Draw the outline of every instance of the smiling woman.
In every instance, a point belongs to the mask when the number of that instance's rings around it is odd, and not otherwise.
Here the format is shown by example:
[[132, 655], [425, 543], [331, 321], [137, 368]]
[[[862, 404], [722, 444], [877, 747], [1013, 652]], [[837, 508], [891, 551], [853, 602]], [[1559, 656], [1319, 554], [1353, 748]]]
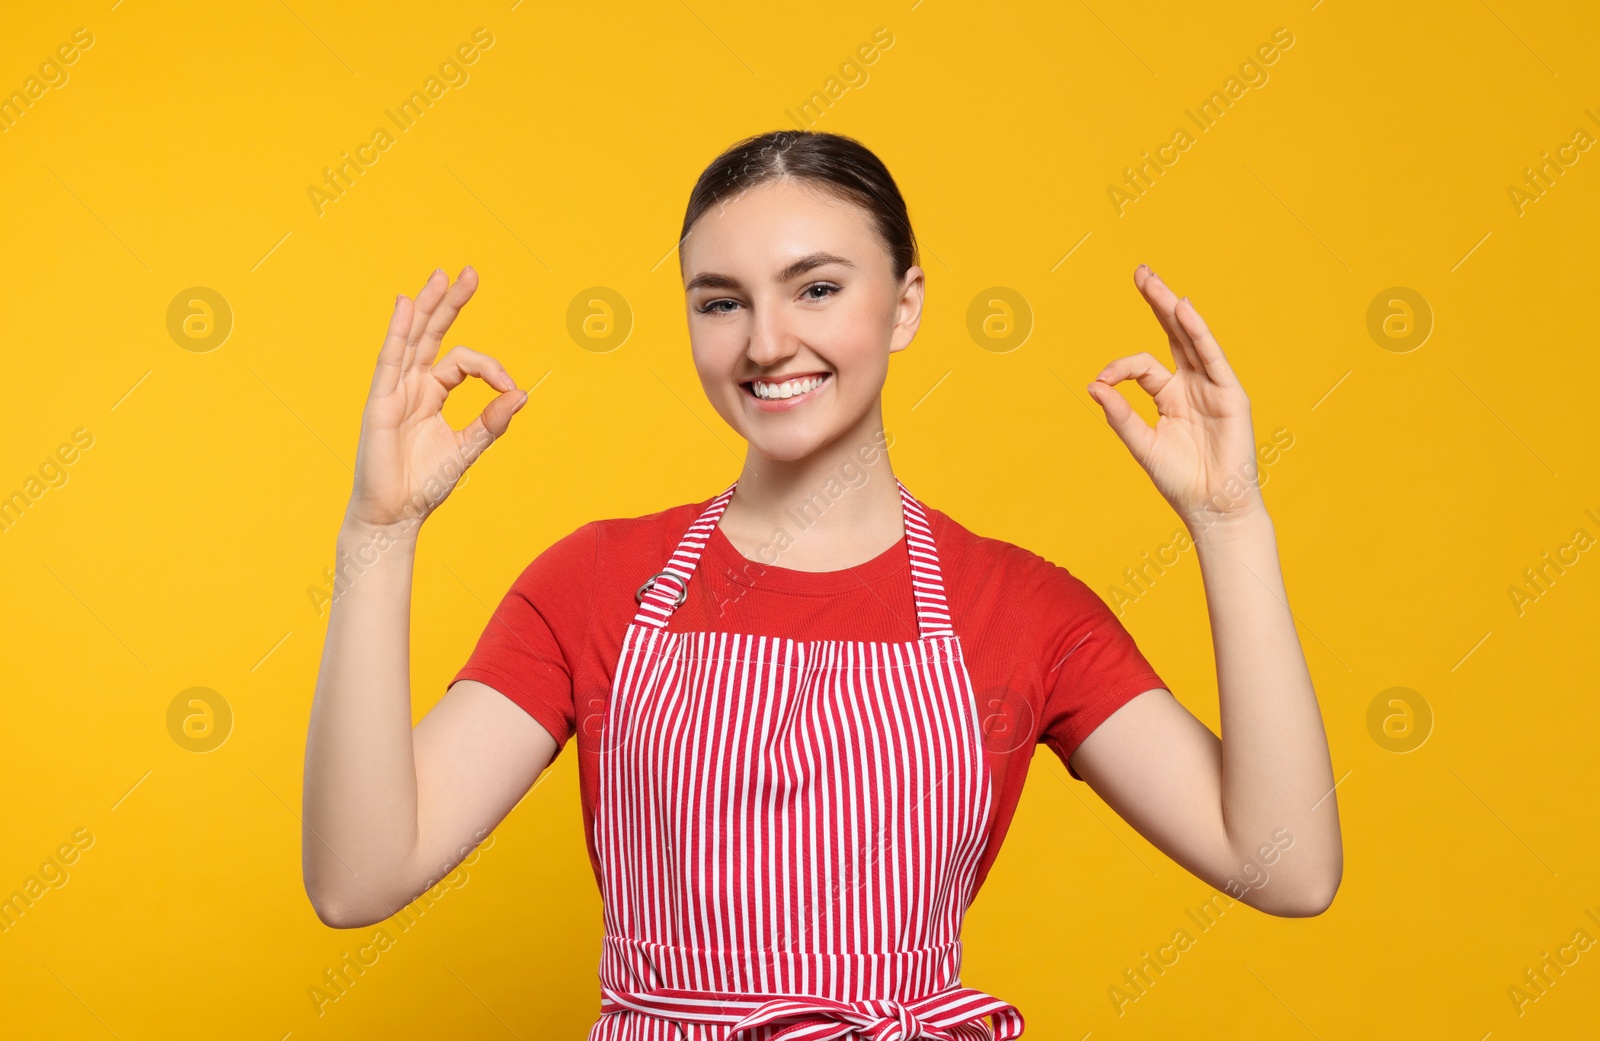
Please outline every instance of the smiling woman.
[[[396, 541], [333, 606], [307, 746], [303, 848], [307, 890], [324, 921], [349, 927], [380, 921], [512, 810], [567, 743], [574, 744], [588, 853], [603, 903], [599, 1015], [588, 1041], [858, 1036], [1012, 1041], [1024, 1031], [1019, 1008], [961, 983], [963, 917], [996, 860], [1040, 743], [1171, 858], [1218, 887], [1277, 829], [1295, 835], [1296, 852], [1240, 900], [1274, 915], [1318, 914], [1331, 901], [1341, 864], [1330, 763], [1260, 497], [1247, 399], [1198, 313], [1141, 264], [1134, 282], [1169, 341], [1176, 375], [1146, 352], [1112, 360], [1089, 388], [1113, 429], [1189, 527], [1208, 591], [1227, 745], [1177, 701], [1108, 605], [1068, 570], [1020, 546], [979, 535], [913, 495], [890, 466], [882, 399], [892, 354], [910, 347], [922, 318], [924, 279], [905, 202], [883, 162], [856, 140], [832, 134], [778, 131], [741, 140], [708, 165], [691, 192], [678, 244], [691, 357], [708, 401], [748, 445], [742, 471], [720, 492], [647, 515], [592, 520], [540, 552], [512, 584], [443, 697], [412, 730], [406, 662], [415, 525], [400, 526], [405, 505], [425, 486], [431, 511], [528, 398], [495, 359], [459, 346], [436, 358], [445, 333], [477, 287], [477, 272], [431, 276], [415, 303], [398, 300], [372, 381], [339, 552], [391, 531]], [[471, 374], [502, 392], [465, 430], [442, 420], [444, 397]], [[1113, 387], [1129, 379], [1153, 395], [1163, 421], [1152, 430]], [[800, 513], [808, 519], [772, 563], [772, 534]], [[1240, 471], [1251, 483], [1224, 495]]]
[[[731, 502], [723, 525], [734, 531], [760, 519], [746, 512], [772, 489], [807, 486], [883, 427], [880, 392], [887, 375], [889, 355], [908, 346], [920, 325], [924, 281], [906, 205], [886, 167], [858, 143], [842, 135], [778, 132], [739, 143], [705, 170], [691, 193], [681, 232], [680, 251], [693, 359], [708, 398], [724, 420], [749, 442], [753, 460], [743, 476], [750, 493]], [[901, 522], [894, 488], [885, 484], [875, 500], [880, 508], [840, 520], [829, 539], [851, 565], [866, 559], [899, 536]], [[782, 510], [762, 509], [769, 521]]]

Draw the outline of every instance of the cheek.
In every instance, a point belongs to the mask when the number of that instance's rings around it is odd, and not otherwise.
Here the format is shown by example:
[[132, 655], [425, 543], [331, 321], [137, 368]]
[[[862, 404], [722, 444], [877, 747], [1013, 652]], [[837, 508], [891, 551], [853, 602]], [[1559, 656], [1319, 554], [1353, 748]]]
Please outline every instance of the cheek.
[[690, 337], [691, 353], [695, 367], [702, 377], [707, 379], [727, 377], [738, 360], [738, 346], [727, 330], [719, 328], [710, 322], [691, 328]]
[[893, 325], [886, 318], [884, 309], [874, 300], [860, 306], [847, 309], [842, 308], [831, 313], [827, 331], [829, 359], [842, 371], [853, 374], [859, 383], [863, 378], [870, 383], [887, 371], [888, 359], [887, 346]]

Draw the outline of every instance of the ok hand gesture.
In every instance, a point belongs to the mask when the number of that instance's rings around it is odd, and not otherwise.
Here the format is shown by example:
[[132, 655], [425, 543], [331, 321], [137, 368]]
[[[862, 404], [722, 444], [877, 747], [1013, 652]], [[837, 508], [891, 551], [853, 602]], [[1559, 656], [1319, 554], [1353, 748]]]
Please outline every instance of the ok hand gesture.
[[[1181, 299], [1144, 264], [1134, 271], [1135, 282], [1167, 336], [1176, 372], [1170, 371], [1148, 351], [1123, 357], [1106, 364], [1087, 391], [1102, 408], [1108, 422], [1196, 538], [1222, 536], [1266, 512], [1258, 486], [1250, 402], [1203, 319], [1186, 296]], [[1109, 389], [1130, 377], [1153, 398], [1160, 417], [1152, 429], [1120, 394]]]
[[[362, 421], [352, 494], [345, 522], [391, 532], [414, 540], [418, 525], [446, 498], [468, 468], [508, 427], [511, 417], [528, 399], [497, 359], [459, 345], [434, 362], [444, 335], [477, 286], [477, 273], [468, 265], [452, 285], [443, 270], [433, 272], [414, 303], [402, 294], [397, 300], [378, 359]], [[470, 375], [477, 376], [501, 392], [465, 429], [454, 431], [441, 414], [445, 398]]]

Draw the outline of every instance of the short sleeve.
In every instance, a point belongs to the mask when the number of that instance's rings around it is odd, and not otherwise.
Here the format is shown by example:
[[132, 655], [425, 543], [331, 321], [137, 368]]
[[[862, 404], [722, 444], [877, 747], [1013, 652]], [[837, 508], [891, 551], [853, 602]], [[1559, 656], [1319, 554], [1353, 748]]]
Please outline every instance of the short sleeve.
[[1105, 601], [1066, 569], [1054, 564], [1044, 579], [1038, 617], [1044, 627], [1043, 644], [1047, 652], [1041, 667], [1045, 696], [1039, 741], [1053, 750], [1074, 779], [1082, 780], [1067, 761], [1082, 741], [1110, 715], [1140, 693], [1155, 688], [1168, 688], [1138, 647], [1134, 639]]
[[450, 681], [475, 680], [494, 688], [525, 710], [556, 739], [558, 753], [572, 734], [575, 726], [572, 657], [566, 649], [585, 632], [591, 607], [597, 535], [593, 521], [562, 538], [538, 555], [519, 575], [492, 614], [469, 659]]

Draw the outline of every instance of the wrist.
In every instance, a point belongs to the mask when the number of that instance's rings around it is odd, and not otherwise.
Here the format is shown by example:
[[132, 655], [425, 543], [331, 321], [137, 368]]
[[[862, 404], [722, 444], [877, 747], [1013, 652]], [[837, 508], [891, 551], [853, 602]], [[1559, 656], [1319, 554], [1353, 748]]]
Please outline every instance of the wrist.
[[411, 519], [391, 524], [376, 524], [356, 518], [347, 513], [343, 519], [336, 539], [341, 548], [376, 546], [380, 551], [396, 546], [409, 549], [415, 548], [421, 524], [419, 520]]
[[375, 525], [347, 517], [338, 532], [333, 561], [333, 607], [336, 612], [339, 604], [354, 587], [369, 591], [359, 598], [365, 600], [373, 596], [386, 600], [396, 595], [408, 596], [416, 559], [415, 526], [408, 535], [397, 525]]
[[1192, 541], [1197, 548], [1223, 545], [1255, 539], [1275, 537], [1275, 529], [1270, 517], [1263, 507], [1233, 516], [1213, 515], [1202, 518], [1184, 520]]

